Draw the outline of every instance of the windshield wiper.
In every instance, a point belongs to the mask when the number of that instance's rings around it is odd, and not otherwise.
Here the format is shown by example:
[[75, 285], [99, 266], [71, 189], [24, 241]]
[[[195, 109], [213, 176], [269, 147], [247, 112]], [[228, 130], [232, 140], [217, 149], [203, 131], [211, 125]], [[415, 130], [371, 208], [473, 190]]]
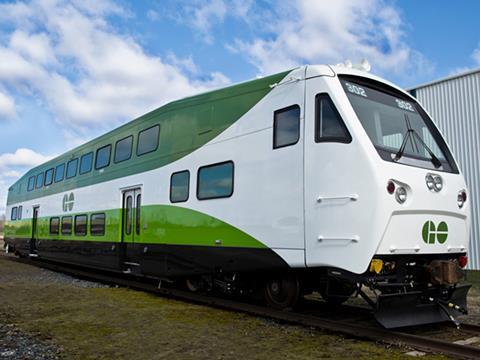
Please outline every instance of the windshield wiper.
[[442, 166], [442, 164], [440, 160], [436, 157], [432, 151], [426, 144], [416, 131], [412, 129], [412, 133], [419, 141], [422, 146], [426, 149], [430, 156], [432, 162], [436, 169]]
[[419, 141], [420, 143], [429, 154], [431, 158], [431, 161], [436, 168], [441, 167], [442, 163], [434, 154], [431, 150], [426, 144], [418, 133], [411, 127], [409, 119], [407, 114], [405, 114], [405, 119], [407, 126], [407, 131], [405, 135], [401, 145], [398, 151], [393, 159], [394, 161], [398, 161], [403, 156], [407, 142], [407, 141], [411, 136], [412, 145], [414, 144], [418, 151], [418, 147], [417, 147], [415, 139]]
[[413, 131], [413, 129], [408, 129], [405, 134], [401, 145], [398, 151], [393, 159], [394, 161], [398, 161], [403, 155], [407, 142], [407, 141], [410, 137], [410, 135]]

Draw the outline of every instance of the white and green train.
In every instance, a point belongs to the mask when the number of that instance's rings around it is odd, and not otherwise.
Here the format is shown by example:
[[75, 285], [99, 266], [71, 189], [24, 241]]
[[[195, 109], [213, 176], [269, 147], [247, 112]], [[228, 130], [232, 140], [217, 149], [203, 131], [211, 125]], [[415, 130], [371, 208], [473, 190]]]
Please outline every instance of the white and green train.
[[377, 296], [368, 300], [375, 307], [377, 320], [389, 327], [443, 320], [456, 313], [451, 304], [465, 308], [468, 285], [459, 284], [466, 257], [469, 235], [469, 206], [465, 181], [446, 143], [425, 110], [407, 93], [386, 81], [362, 71], [344, 67], [319, 65], [303, 67], [170, 103], [31, 170], [9, 189], [5, 238], [7, 250], [21, 255], [158, 278], [186, 282], [191, 290], [216, 286], [229, 291], [260, 288], [269, 303], [277, 307], [292, 307], [302, 294], [318, 291], [329, 302], [342, 302], [356, 292], [366, 297], [360, 285], [370, 287]]

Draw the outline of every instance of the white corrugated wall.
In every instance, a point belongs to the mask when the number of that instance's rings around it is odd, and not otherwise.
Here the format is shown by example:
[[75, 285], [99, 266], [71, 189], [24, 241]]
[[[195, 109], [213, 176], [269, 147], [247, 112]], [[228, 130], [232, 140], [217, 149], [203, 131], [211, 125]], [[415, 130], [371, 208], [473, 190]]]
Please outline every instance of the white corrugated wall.
[[446, 139], [452, 150], [466, 179], [471, 208], [471, 237], [469, 255], [469, 268], [480, 270], [480, 215], [479, 211], [480, 205], [480, 70], [418, 87], [409, 91], [423, 104], [428, 111]]

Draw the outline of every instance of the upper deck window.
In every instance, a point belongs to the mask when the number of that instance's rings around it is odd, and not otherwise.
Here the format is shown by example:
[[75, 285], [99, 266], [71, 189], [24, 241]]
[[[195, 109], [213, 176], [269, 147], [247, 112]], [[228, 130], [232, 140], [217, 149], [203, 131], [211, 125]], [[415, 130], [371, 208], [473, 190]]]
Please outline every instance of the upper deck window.
[[273, 147], [274, 149], [287, 146], [296, 144], [298, 142], [300, 134], [300, 108], [297, 104], [289, 107], [274, 112], [273, 137]]
[[57, 166], [55, 170], [55, 183], [62, 181], [64, 178], [65, 168], [65, 164], [61, 164]]
[[356, 114], [368, 136], [382, 158], [387, 161], [425, 168], [458, 173], [458, 170], [445, 142], [431, 120], [418, 103], [401, 92], [384, 84], [370, 80], [354, 77], [341, 77], [341, 83]]
[[88, 152], [90, 153], [84, 154], [81, 158], [80, 162], [80, 166], [79, 173], [80, 175], [85, 174], [91, 171], [92, 170], [93, 160], [93, 152]]
[[341, 117], [329, 95], [325, 93], [316, 95], [316, 108], [315, 131], [315, 142], [336, 142], [349, 143], [352, 139]]
[[66, 179], [72, 178], [76, 176], [77, 172], [78, 164], [78, 158], [75, 158], [67, 163]]
[[132, 152], [133, 136], [129, 136], [116, 142], [115, 149], [114, 160], [115, 164], [130, 159]]
[[54, 170], [52, 167], [45, 172], [45, 178], [44, 185], [47, 186], [52, 184], [53, 182], [53, 178]]
[[160, 132], [160, 128], [159, 124], [149, 128], [141, 131], [138, 136], [137, 151], [137, 156], [143, 155], [154, 151], [158, 148], [159, 136]]
[[43, 186], [44, 174], [43, 172], [41, 173], [36, 176], [35, 187], [37, 189], [42, 187]]
[[106, 167], [109, 166], [110, 162], [111, 149], [111, 145], [109, 144], [98, 149], [96, 153], [95, 169], [101, 169]]
[[35, 176], [31, 176], [28, 180], [28, 185], [27, 189], [28, 191], [32, 191], [34, 189], [35, 185]]

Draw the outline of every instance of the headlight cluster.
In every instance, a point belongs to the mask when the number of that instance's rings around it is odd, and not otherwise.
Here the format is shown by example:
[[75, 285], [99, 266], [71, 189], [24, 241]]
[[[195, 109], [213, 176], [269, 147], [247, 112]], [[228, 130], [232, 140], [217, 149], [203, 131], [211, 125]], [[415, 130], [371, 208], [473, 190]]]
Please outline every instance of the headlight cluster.
[[387, 184], [387, 192], [390, 194], [395, 194], [395, 199], [396, 199], [398, 203], [403, 204], [407, 199], [407, 191], [405, 187], [400, 185], [397, 188], [394, 182], [390, 180]]
[[426, 184], [428, 189], [432, 191], [438, 192], [442, 190], [443, 188], [443, 181], [441, 177], [439, 175], [427, 174], [425, 178]]

